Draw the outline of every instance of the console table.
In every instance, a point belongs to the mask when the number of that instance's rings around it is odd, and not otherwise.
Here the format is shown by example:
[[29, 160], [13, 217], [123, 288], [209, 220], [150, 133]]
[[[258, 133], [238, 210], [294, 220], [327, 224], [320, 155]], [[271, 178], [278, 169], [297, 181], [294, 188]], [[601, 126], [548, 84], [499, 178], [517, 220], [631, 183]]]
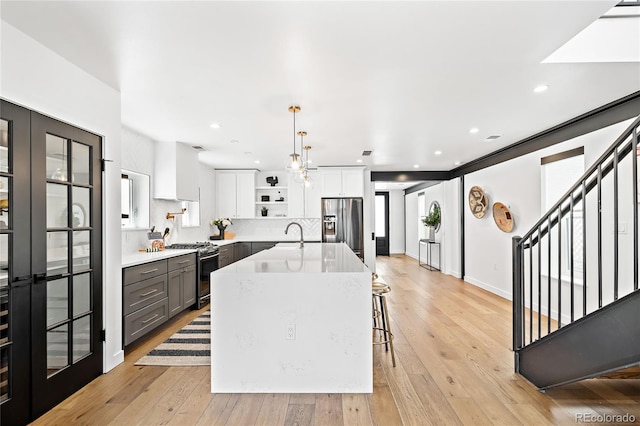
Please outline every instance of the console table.
[[[440, 267], [433, 266], [432, 255], [433, 250], [437, 248], [438, 256], [438, 265], [440, 265], [441, 259], [441, 255], [440, 242], [432, 240], [426, 239], [419, 239], [419, 246], [418, 255], [419, 265], [431, 271], [441, 271]], [[422, 243], [426, 245], [427, 262], [423, 263], [421, 259], [421, 250]]]

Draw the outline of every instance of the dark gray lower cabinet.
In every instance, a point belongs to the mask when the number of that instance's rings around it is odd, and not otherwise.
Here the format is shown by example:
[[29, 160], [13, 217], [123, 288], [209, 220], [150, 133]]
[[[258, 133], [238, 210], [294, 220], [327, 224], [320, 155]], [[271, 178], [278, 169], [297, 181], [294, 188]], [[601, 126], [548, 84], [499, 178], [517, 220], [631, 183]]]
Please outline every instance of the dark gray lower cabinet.
[[219, 268], [224, 267], [234, 262], [234, 248], [235, 242], [234, 244], [230, 244], [219, 247]]
[[168, 290], [169, 316], [170, 318], [193, 305], [196, 301], [196, 259], [195, 254], [191, 254], [169, 259], [168, 274]]
[[252, 254], [252, 242], [239, 242], [234, 244], [234, 262], [245, 258]]
[[123, 269], [123, 307], [124, 345], [127, 346], [167, 321], [171, 317], [193, 305], [196, 301], [196, 254], [192, 253], [166, 259], [142, 264]]

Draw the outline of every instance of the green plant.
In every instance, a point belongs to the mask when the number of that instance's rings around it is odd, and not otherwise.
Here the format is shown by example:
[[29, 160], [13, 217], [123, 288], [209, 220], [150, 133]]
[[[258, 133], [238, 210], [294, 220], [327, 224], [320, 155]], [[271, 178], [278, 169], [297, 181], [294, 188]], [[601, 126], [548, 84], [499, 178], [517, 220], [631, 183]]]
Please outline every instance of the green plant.
[[430, 213], [422, 219], [423, 222], [425, 226], [429, 226], [434, 227], [438, 226], [440, 223], [441, 218], [440, 215], [440, 208], [438, 205], [434, 205]]

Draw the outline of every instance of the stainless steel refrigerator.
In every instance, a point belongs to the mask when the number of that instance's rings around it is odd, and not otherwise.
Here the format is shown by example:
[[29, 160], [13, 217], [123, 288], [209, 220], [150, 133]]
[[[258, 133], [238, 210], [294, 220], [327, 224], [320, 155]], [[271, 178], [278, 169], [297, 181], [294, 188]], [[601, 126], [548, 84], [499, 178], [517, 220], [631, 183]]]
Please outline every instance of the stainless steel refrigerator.
[[342, 242], [346, 243], [360, 259], [364, 261], [364, 244], [363, 215], [363, 198], [322, 198], [322, 241], [331, 243]]

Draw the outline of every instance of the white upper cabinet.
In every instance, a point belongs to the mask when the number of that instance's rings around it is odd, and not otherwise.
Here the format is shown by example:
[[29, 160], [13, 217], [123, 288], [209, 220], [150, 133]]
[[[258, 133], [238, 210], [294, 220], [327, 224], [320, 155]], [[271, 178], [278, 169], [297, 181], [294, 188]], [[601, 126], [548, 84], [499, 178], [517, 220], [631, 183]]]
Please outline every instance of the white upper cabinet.
[[294, 218], [320, 218], [321, 214], [321, 184], [318, 171], [308, 171], [309, 175], [313, 182], [313, 186], [306, 186], [302, 183], [294, 182], [293, 178], [289, 178], [289, 217]]
[[191, 201], [199, 201], [198, 171], [199, 167], [198, 158], [198, 153], [189, 145], [178, 142], [158, 142], [155, 151], [154, 198], [163, 199]]
[[344, 168], [332, 167], [330, 168], [320, 168], [320, 178], [322, 190], [322, 197], [363, 197], [364, 193], [364, 169], [359, 167], [349, 168]]
[[216, 171], [216, 193], [217, 217], [240, 218], [254, 218], [255, 201], [254, 200], [256, 189], [255, 181], [256, 177], [256, 171], [250, 170], [226, 170], [222, 171]]

